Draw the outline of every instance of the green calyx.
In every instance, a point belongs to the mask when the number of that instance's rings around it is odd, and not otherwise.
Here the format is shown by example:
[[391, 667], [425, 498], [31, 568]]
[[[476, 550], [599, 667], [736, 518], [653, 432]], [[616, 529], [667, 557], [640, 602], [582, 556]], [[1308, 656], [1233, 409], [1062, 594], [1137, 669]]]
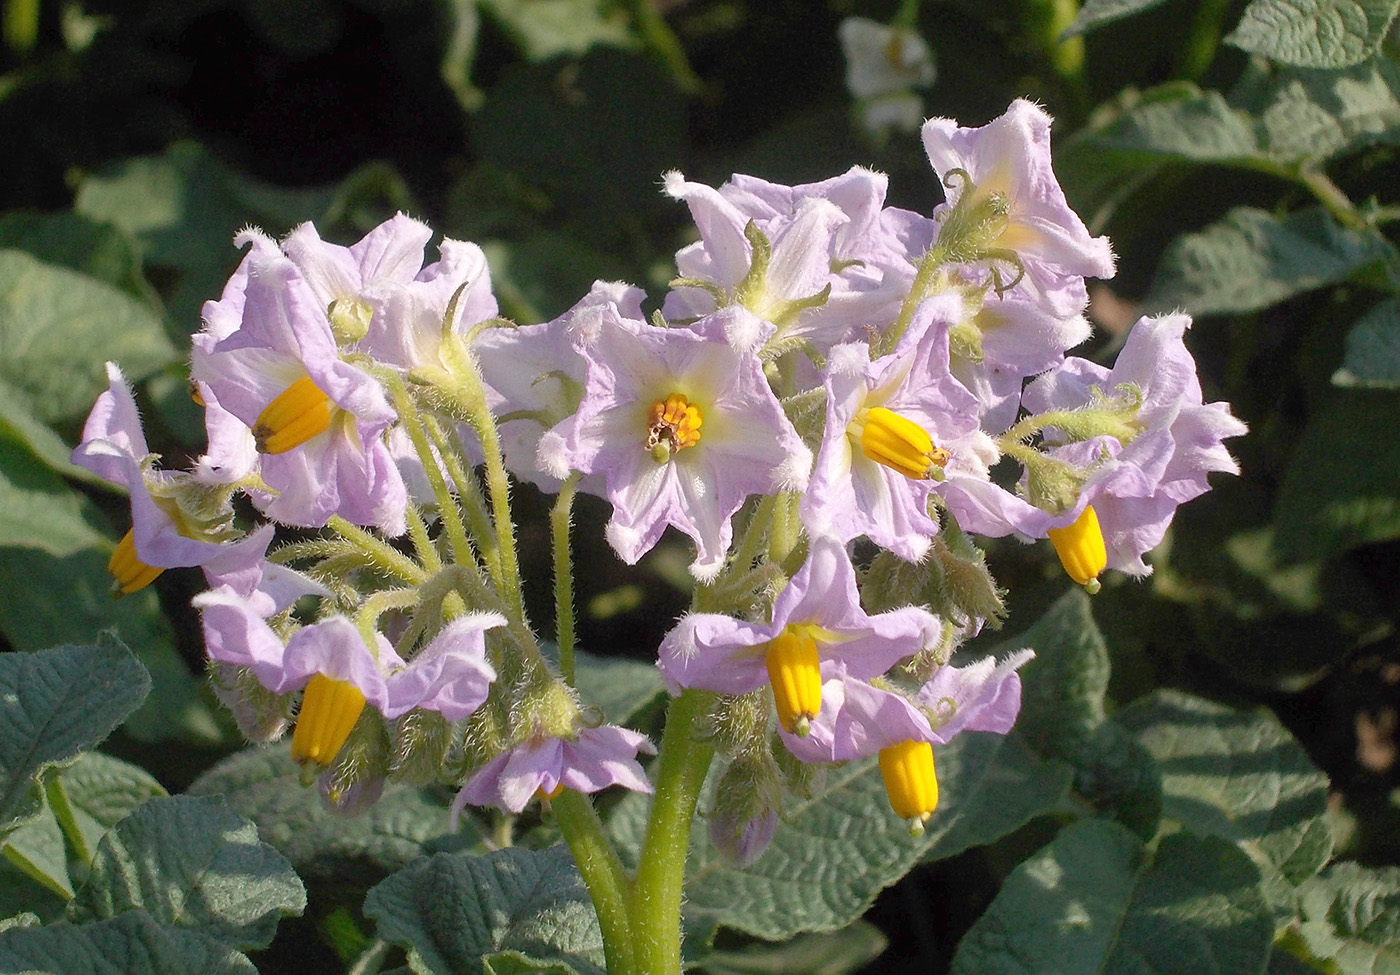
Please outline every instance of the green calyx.
[[1125, 446], [1143, 431], [1144, 427], [1139, 418], [1143, 399], [1140, 388], [1130, 382], [1115, 386], [1113, 393], [1107, 395], [1097, 386], [1091, 387], [1089, 404], [1073, 410], [1056, 410], [1024, 417], [1003, 436], [1003, 440], [1024, 441], [1035, 434], [1054, 429], [1069, 441], [1084, 441], [1100, 436], [1112, 436]]
[[944, 215], [938, 238], [934, 246], [941, 251], [946, 261], [954, 263], [970, 263], [985, 259], [998, 249], [998, 243], [1009, 223], [1010, 204], [1008, 198], [1002, 193], [979, 191], [965, 170], [953, 169], [944, 178], [945, 185], [951, 188], [958, 182], [965, 186], [957, 204]]

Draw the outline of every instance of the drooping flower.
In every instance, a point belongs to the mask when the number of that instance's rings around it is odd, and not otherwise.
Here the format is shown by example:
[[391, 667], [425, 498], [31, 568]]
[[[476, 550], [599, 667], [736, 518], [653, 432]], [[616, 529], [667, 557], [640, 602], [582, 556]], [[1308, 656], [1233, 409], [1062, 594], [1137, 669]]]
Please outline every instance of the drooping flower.
[[1050, 146], [1050, 116], [1032, 102], [1017, 99], [1001, 117], [979, 128], [963, 128], [951, 119], [929, 119], [922, 128], [923, 143], [933, 168], [946, 188], [947, 204], [940, 212], [944, 229], [939, 242], [956, 244], [952, 260], [1007, 261], [1012, 254], [1024, 272], [1026, 288], [1054, 314], [1065, 318], [1083, 311], [1083, 277], [1109, 278], [1114, 274], [1114, 259], [1107, 237], [1092, 237], [1076, 213], [1070, 208], [1052, 170]]
[[799, 732], [827, 711], [820, 675], [824, 661], [841, 661], [847, 672], [866, 679], [882, 674], [900, 660], [936, 643], [940, 632], [939, 620], [923, 608], [907, 607], [870, 616], [861, 608], [854, 570], [842, 543], [823, 535], [812, 541], [809, 557], [774, 601], [771, 621], [767, 625], [745, 622], [722, 614], [700, 613], [686, 616], [661, 642], [658, 665], [673, 694], [681, 688], [701, 688], [728, 694], [746, 694], [769, 684], [773, 691], [780, 723], [788, 732]]
[[544, 473], [562, 479], [572, 470], [602, 477], [613, 512], [605, 534], [620, 557], [631, 565], [654, 546], [667, 526], [675, 526], [695, 540], [697, 556], [690, 569], [697, 578], [712, 579], [722, 567], [732, 537], [731, 518], [749, 495], [805, 488], [812, 458], [769, 386], [755, 349], [772, 330], [740, 307], [727, 308], [687, 329], [664, 329], [621, 316], [614, 305], [606, 305], [588, 329], [577, 334], [577, 347], [585, 362], [585, 392], [576, 414], [541, 437], [537, 458]]
[[864, 535], [908, 561], [923, 558], [938, 527], [927, 511], [934, 480], [950, 465], [976, 467], [985, 477], [984, 446], [979, 442], [978, 405], [974, 397], [948, 373], [948, 329], [961, 313], [961, 300], [951, 293], [923, 301], [893, 354], [871, 361], [867, 344], [853, 343], [833, 348], [826, 373], [827, 407], [826, 424], [810, 487], [802, 500], [802, 519], [809, 531], [832, 534], [844, 541]]
[[293, 757], [325, 766], [332, 761], [367, 703], [389, 720], [417, 708], [440, 712], [449, 722], [467, 716], [483, 703], [496, 673], [486, 659], [484, 631], [505, 624], [504, 618], [494, 613], [470, 613], [455, 619], [405, 664], [382, 634], [376, 633], [372, 649], [354, 623], [344, 617], [334, 616], [297, 630], [285, 643], [260, 615], [255, 605], [226, 588], [200, 594], [193, 602], [201, 611], [206, 649], [212, 661], [249, 668], [262, 686], [276, 694], [304, 691], [293, 743]]
[[614, 785], [649, 794], [654, 790], [636, 756], [656, 753], [646, 735], [614, 725], [578, 728], [573, 737], [542, 735], [530, 738], [494, 757], [476, 772], [457, 795], [452, 807], [453, 821], [465, 805], [494, 806], [508, 813], [519, 813], [536, 796], [552, 798], [565, 788], [588, 795]]
[[[404, 531], [405, 487], [382, 436], [396, 415], [378, 382], [365, 371], [342, 360], [325, 309], [297, 267], [266, 237], [252, 230], [239, 234], [236, 245], [253, 244], [231, 286], [241, 282], [243, 288], [204, 306], [208, 335], [195, 339], [192, 360], [193, 378], [208, 385], [220, 405], [252, 430], [262, 455], [261, 474], [273, 497], [254, 497], [273, 520], [316, 528], [338, 514], [357, 524], [373, 525], [393, 536]], [[236, 311], [239, 327], [226, 332]]]

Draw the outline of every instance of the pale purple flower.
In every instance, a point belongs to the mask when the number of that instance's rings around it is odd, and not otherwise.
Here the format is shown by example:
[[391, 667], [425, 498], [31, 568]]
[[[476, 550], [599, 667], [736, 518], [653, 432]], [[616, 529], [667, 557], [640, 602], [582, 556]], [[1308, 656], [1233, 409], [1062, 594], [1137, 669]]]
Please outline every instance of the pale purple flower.
[[[693, 329], [664, 329], [622, 316], [609, 304], [577, 337], [577, 347], [585, 361], [585, 392], [576, 414], [541, 437], [537, 457], [543, 472], [561, 480], [572, 470], [602, 477], [614, 512], [605, 534], [620, 557], [631, 565], [653, 547], [667, 526], [675, 526], [693, 539], [698, 552], [690, 571], [700, 579], [711, 579], [721, 570], [732, 536], [731, 518], [749, 495], [805, 488], [812, 456], [790, 423], [767, 382], [755, 349], [772, 330], [742, 308], [731, 307], [699, 321]], [[692, 411], [683, 422], [674, 418], [682, 408]]]
[[936, 446], [952, 454], [951, 463], [974, 463], [982, 470], [983, 445], [978, 441], [978, 402], [948, 371], [948, 329], [962, 312], [961, 298], [949, 293], [923, 301], [893, 354], [871, 361], [867, 345], [857, 342], [834, 348], [828, 361], [825, 385], [828, 394], [826, 424], [811, 483], [800, 505], [803, 522], [810, 532], [834, 534], [844, 542], [863, 535], [910, 562], [923, 558], [938, 527], [927, 511], [934, 481], [912, 478], [864, 456], [856, 432], [864, 411], [881, 406], [921, 426]]
[[768, 644], [789, 628], [799, 628], [815, 637], [819, 661], [840, 660], [853, 675], [867, 679], [882, 674], [899, 661], [938, 641], [941, 623], [924, 608], [906, 607], [870, 616], [861, 608], [854, 569], [841, 541], [822, 535], [812, 540], [809, 557], [776, 598], [769, 624], [748, 623], [723, 614], [701, 613], [687, 615], [661, 640], [658, 665], [672, 694], [683, 688], [701, 688], [734, 695], [755, 691], [770, 682], [765, 660]]
[[490, 613], [471, 613], [455, 619], [405, 664], [382, 634], [375, 633], [376, 645], [372, 651], [352, 621], [337, 615], [299, 629], [284, 643], [263, 618], [256, 605], [226, 587], [195, 596], [194, 605], [201, 610], [206, 649], [212, 661], [249, 667], [262, 685], [278, 695], [300, 690], [316, 674], [353, 684], [386, 719], [394, 719], [415, 708], [437, 711], [449, 720], [458, 720], [475, 710], [485, 699], [496, 673], [486, 659], [484, 631], [505, 624], [504, 617]]
[[[1107, 237], [1094, 238], [1069, 206], [1052, 170], [1050, 144], [1051, 117], [1033, 103], [1018, 99], [998, 118], [979, 128], [963, 128], [951, 119], [929, 119], [922, 128], [923, 143], [933, 168], [946, 188], [948, 208], [957, 207], [967, 193], [975, 194], [967, 202], [974, 203], [1000, 196], [1007, 207], [1005, 228], [989, 246], [1014, 251], [1025, 269], [1026, 285], [1055, 314], [1076, 315], [1084, 306], [1077, 300], [1083, 289], [1082, 280], [1065, 293], [1066, 279], [1113, 276], [1114, 259]], [[968, 174], [966, 179], [948, 175], [956, 169]]]
[[[735, 301], [777, 327], [772, 341], [805, 340], [820, 352], [862, 330], [876, 328], [894, 319], [901, 297], [898, 280], [886, 280], [887, 265], [895, 263], [899, 244], [885, 232], [880, 216], [888, 179], [883, 175], [857, 167], [838, 177], [819, 183], [790, 187], [738, 174], [719, 189], [687, 181], [676, 171], [665, 175], [666, 193], [687, 203], [702, 239], [676, 253], [679, 276], [707, 282], [727, 297], [719, 303], [709, 289], [681, 286], [669, 292], [662, 311], [671, 320], [702, 316]], [[769, 263], [761, 281], [748, 280], [755, 255], [744, 231], [750, 220], [770, 244]]]
[[452, 811], [453, 821], [465, 805], [494, 806], [508, 813], [519, 813], [536, 795], [549, 796], [562, 787], [587, 795], [615, 785], [650, 795], [653, 788], [637, 759], [638, 754], [656, 754], [646, 735], [610, 724], [593, 728], [581, 727], [573, 738], [543, 736], [531, 738], [501, 753], [481, 767], [469, 780], [454, 800]]
[[1021, 684], [1018, 669], [1035, 655], [1027, 648], [998, 661], [988, 656], [965, 667], [945, 665], [911, 698], [891, 690], [878, 688], [850, 673], [842, 660], [824, 667], [823, 708], [805, 738], [780, 730], [784, 743], [795, 756], [807, 762], [846, 761], [873, 755], [883, 748], [912, 740], [944, 745], [962, 731], [981, 731], [1005, 734], [1013, 727], [1021, 705]]
[[[255, 498], [273, 520], [316, 528], [336, 513], [357, 524], [374, 525], [392, 536], [403, 533], [406, 489], [382, 436], [396, 415], [379, 383], [364, 371], [341, 360], [325, 309], [295, 264], [280, 253], [273, 242], [255, 231], [244, 231], [234, 243], [253, 245], [235, 277], [245, 288], [205, 306], [206, 321], [211, 331], [194, 342], [193, 377], [210, 387], [220, 406], [251, 428], [271, 402], [296, 382], [307, 376], [335, 407], [329, 428], [285, 453], [263, 455], [261, 466], [262, 479], [275, 495]], [[229, 327], [235, 307], [240, 311], [237, 330], [217, 338]]]

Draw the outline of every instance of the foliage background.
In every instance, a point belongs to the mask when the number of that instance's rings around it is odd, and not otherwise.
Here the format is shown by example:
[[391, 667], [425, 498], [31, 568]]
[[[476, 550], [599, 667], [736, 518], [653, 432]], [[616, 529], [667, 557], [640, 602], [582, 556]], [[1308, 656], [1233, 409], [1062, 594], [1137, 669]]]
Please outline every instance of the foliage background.
[[[926, 0], [917, 19], [939, 62], [924, 112], [982, 125], [1019, 95], [1038, 99], [1056, 118], [1056, 168], [1072, 203], [1119, 253], [1119, 276], [1093, 293], [1097, 337], [1084, 354], [1108, 358], [1137, 313], [1183, 306], [1198, 319], [1189, 337], [1208, 400], [1227, 399], [1253, 432], [1233, 445], [1245, 472], [1182, 511], [1146, 583], [1112, 579], [1090, 607], [1071, 597], [1047, 547], [989, 542], [988, 564], [1011, 593], [1008, 630], [985, 636], [984, 648], [1036, 626], [1037, 648], [1066, 647], [1057, 671], [1028, 692], [1026, 747], [1072, 771], [1075, 789], [1006, 829], [932, 856], [881, 895], [860, 925], [755, 955], [749, 938], [721, 930], [709, 971], [840, 971], [977, 971], [1003, 917], [1028, 938], [1043, 894], [1025, 893], [1041, 860], [1110, 865], [1152, 839], [1157, 871], [1220, 856], [1206, 836], [1241, 843], [1266, 864], [1272, 826], [1204, 827], [1192, 795], [1230, 818], [1229, 783], [1251, 774], [1296, 775], [1302, 811], [1275, 802], [1276, 819], [1327, 831], [1295, 888], [1332, 856], [1379, 869], [1400, 859], [1400, 772], [1396, 768], [1400, 590], [1400, 257], [1394, 247], [1400, 83], [1386, 0], [1090, 0], [1081, 12], [1059, 0]], [[125, 501], [65, 461], [111, 357], [139, 382], [153, 448], [174, 468], [203, 445], [181, 373], [188, 335], [237, 262], [231, 236], [249, 222], [280, 235], [305, 218], [347, 243], [399, 208], [486, 248], [505, 315], [527, 323], [558, 315], [599, 278], [633, 280], [660, 300], [688, 214], [658, 191], [664, 169], [717, 185], [734, 171], [790, 183], [822, 179], [863, 163], [890, 174], [890, 204], [927, 212], [942, 196], [914, 135], [867, 136], [854, 121], [835, 27], [850, 13], [890, 21], [899, 4], [827, 0], [102, 0], [90, 3], [7, 0], [0, 68], [0, 645], [9, 652], [88, 643], [111, 627], [151, 671], [152, 694], [104, 748], [154, 775], [141, 795], [180, 792], [241, 744], [202, 687], [201, 649], [190, 603], [198, 574], [169, 572], [150, 590], [115, 603], [106, 598], [105, 558], [126, 526]], [[392, 817], [441, 799], [402, 793], [368, 825], [321, 824], [278, 836], [274, 825], [313, 820], [314, 799], [269, 788], [241, 805], [311, 886], [310, 906], [255, 957], [261, 971], [337, 971], [374, 933], [360, 906], [370, 885], [423, 851], [471, 847], [478, 837], [394, 833]], [[582, 646], [600, 656], [645, 661], [685, 602], [684, 552], [662, 548], [632, 573], [601, 542], [602, 505], [585, 506], [578, 538]], [[1257, 955], [1277, 972], [1358, 966], [1317, 932], [1306, 894], [1290, 889], [1273, 913], [1281, 949]], [[50, 919], [72, 895], [35, 879], [55, 875], [11, 836], [0, 866], [0, 918], [24, 909]], [[1271, 756], [1262, 771], [1245, 763], [1213, 785], [1167, 767], [1175, 727], [1211, 728], [1217, 756]], [[529, 577], [548, 582], [542, 500], [521, 490], [524, 551], [539, 553]], [[1336, 889], [1366, 889], [1396, 908], [1393, 872], [1336, 879]], [[1370, 931], [1375, 950], [1359, 971], [1396, 971], [1395, 937]], [[288, 774], [241, 755], [249, 795]], [[1283, 726], [1246, 724], [1247, 745], [1229, 729], [1264, 705]], [[643, 725], [653, 688], [642, 680], [629, 703]], [[1189, 825], [1181, 841], [1157, 836], [1161, 816]], [[1111, 952], [1072, 970], [1117, 971]], [[548, 619], [549, 593], [539, 589], [533, 616]], [[879, 933], [902, 950], [878, 962]]]

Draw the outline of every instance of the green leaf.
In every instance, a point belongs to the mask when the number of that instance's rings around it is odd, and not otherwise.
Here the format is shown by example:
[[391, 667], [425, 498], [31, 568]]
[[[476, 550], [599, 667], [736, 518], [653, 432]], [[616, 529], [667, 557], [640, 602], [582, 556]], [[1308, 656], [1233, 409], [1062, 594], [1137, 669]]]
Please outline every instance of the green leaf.
[[1164, 837], [1154, 855], [1148, 853], [1132, 832], [1107, 821], [1086, 818], [1066, 828], [1049, 845], [1014, 869], [983, 917], [976, 922], [961, 942], [950, 968], [953, 975], [994, 972], [1004, 975], [1099, 975], [1199, 972], [1262, 973], [1274, 935], [1273, 918], [1257, 887], [1258, 871], [1246, 856], [1231, 845], [1213, 838], [1180, 833]]
[[481, 0], [481, 5], [507, 32], [528, 60], [542, 60], [560, 54], [582, 54], [597, 43], [624, 48], [633, 44], [626, 18], [617, 16], [616, 9], [594, 0]]
[[1301, 934], [1311, 951], [1323, 958], [1336, 960], [1341, 975], [1395, 975], [1400, 972], [1400, 868], [1366, 868], [1351, 862], [1333, 864], [1327, 871], [1307, 882], [1301, 890]]
[[154, 589], [148, 588], [114, 600], [111, 596], [111, 577], [106, 569], [109, 549], [86, 548], [59, 559], [33, 548], [0, 548], [0, 630], [16, 649], [32, 649], [87, 640], [93, 633], [111, 629], [129, 646], [133, 648], [151, 676], [152, 689], [144, 705], [127, 721], [124, 730], [140, 740], [153, 741], [179, 737], [209, 743], [222, 741], [222, 734], [208, 705], [199, 697], [200, 685], [177, 654], [169, 621], [162, 613]]
[[1251, 0], [1235, 30], [1224, 41], [1249, 52], [1299, 67], [1335, 69], [1357, 64], [1377, 53], [1400, 4], [1395, 0]]
[[1135, 101], [1100, 124], [1077, 133], [1070, 144], [1072, 153], [1100, 153], [1105, 149], [1138, 157], [1139, 166], [1149, 158], [1165, 161], [1225, 164], [1250, 163], [1266, 155], [1256, 130], [1256, 123], [1250, 114], [1231, 107], [1219, 92], [1201, 90], [1189, 83], [1174, 83], [1151, 91], [1134, 95]]
[[783, 975], [787, 973], [802, 973], [806, 975], [841, 975], [861, 969], [881, 955], [890, 944], [879, 928], [865, 921], [858, 921], [838, 931], [822, 933], [807, 933], [778, 945], [756, 942], [739, 949], [710, 951], [704, 955], [700, 965], [710, 975]]
[[72, 211], [45, 214], [13, 212], [0, 214], [0, 247], [21, 250], [42, 261], [68, 268], [107, 283], [159, 311], [159, 298], [142, 273], [140, 256], [132, 238], [113, 226]]
[[[967, 732], [936, 752], [941, 804], [920, 839], [911, 838], [905, 824], [893, 815], [874, 759], [832, 768], [810, 798], [786, 800], [782, 821], [768, 850], [751, 865], [739, 869], [725, 860], [709, 841], [707, 822], [698, 818], [693, 828], [686, 892], [685, 924], [691, 944], [708, 942], [720, 925], [778, 942], [804, 931], [828, 931], [842, 928], [862, 915], [882, 889], [894, 883], [920, 861], [949, 857], [1006, 835], [1058, 806], [1068, 791], [1070, 770], [1059, 763], [1042, 761], [1015, 738]], [[630, 794], [616, 807], [608, 824], [625, 862], [635, 863], [645, 829], [649, 798]]]
[[38, 928], [13, 928], [0, 932], [0, 975], [39, 973], [46, 975], [240, 975], [258, 975], [249, 958], [224, 944], [191, 931], [161, 925], [143, 911], [128, 911], [116, 918], [82, 925], [59, 924]]
[[69, 907], [69, 918], [78, 922], [107, 919], [133, 909], [142, 909], [162, 924], [193, 929], [238, 949], [261, 948], [271, 943], [281, 917], [300, 914], [306, 906], [305, 888], [286, 859], [258, 839], [256, 826], [215, 799], [177, 796], [150, 800], [115, 825], [100, 842], [87, 880]]
[[1054, 603], [1028, 631], [997, 646], [992, 652], [996, 657], [1027, 646], [1035, 651], [1037, 657], [1022, 668], [1022, 709], [1017, 721], [1018, 730], [1041, 751], [1054, 758], [1070, 759], [1105, 719], [1104, 699], [1109, 679], [1108, 651], [1093, 617], [1090, 599], [1082, 589], [1073, 588]]
[[112, 491], [120, 490], [86, 469], [74, 464], [69, 460], [73, 448], [51, 428], [36, 418], [30, 410], [25, 396], [7, 382], [0, 380], [0, 442], [21, 447], [53, 471], [67, 477]]
[[277, 746], [247, 749], [225, 760], [196, 779], [187, 790], [191, 795], [223, 795], [230, 808], [258, 823], [263, 840], [281, 851], [309, 883], [330, 880], [361, 882], [366, 887], [421, 856], [439, 849], [482, 849], [481, 836], [471, 816], [463, 816], [456, 833], [449, 831], [448, 798], [435, 790], [388, 784], [380, 800], [363, 815], [349, 819], [326, 810], [316, 789], [299, 785], [300, 770], [285, 743]]
[[1066, 31], [1065, 36], [1081, 34], [1106, 24], [1161, 5], [1166, 0], [1085, 0], [1074, 21]]
[[232, 169], [197, 144], [184, 142], [171, 145], [163, 155], [132, 158], [84, 178], [78, 187], [73, 207], [82, 215], [115, 225], [140, 243], [145, 265], [163, 267], [173, 282], [167, 297], [169, 314], [177, 333], [190, 333], [198, 329], [201, 302], [217, 297], [242, 256], [231, 246], [234, 235], [244, 226], [261, 225], [277, 236], [301, 221], [326, 215], [338, 192], [333, 188], [289, 190], [259, 183]]
[[166, 796], [166, 791], [153, 776], [140, 767], [100, 752], [85, 752], [70, 766], [62, 770], [59, 777], [81, 845], [86, 848], [88, 860], [108, 830], [124, 819], [149, 799]]
[[1304, 209], [1281, 219], [1256, 208], [1237, 208], [1207, 230], [1177, 238], [1163, 257], [1154, 285], [1144, 304], [1151, 309], [1183, 308], [1194, 316], [1258, 310], [1301, 293], [1359, 277], [1397, 259], [1395, 249], [1375, 231], [1361, 233], [1344, 228], [1322, 208]]
[[1238, 845], [1263, 870], [1264, 888], [1274, 903], [1287, 906], [1297, 885], [1315, 875], [1332, 855], [1332, 835], [1325, 821], [1328, 782], [1285, 728], [1267, 711], [1244, 712], [1177, 691], [1159, 691], [1119, 711], [1115, 716], [1122, 725], [1135, 733], [1162, 770], [1163, 814], [1198, 836], [1214, 836]]
[[599, 657], [578, 651], [575, 656], [576, 671], [575, 682], [583, 703], [601, 709], [605, 721], [614, 724], [626, 724], [652, 704], [665, 690], [659, 669], [653, 664], [624, 659]]
[[1345, 387], [1400, 388], [1400, 298], [1390, 298], [1373, 307], [1353, 325], [1346, 338], [1346, 352], [1344, 364], [1332, 377], [1333, 384]]
[[104, 635], [92, 646], [65, 646], [30, 653], [16, 652], [0, 654], [0, 837], [41, 810], [37, 791], [43, 770], [72, 761], [79, 753], [99, 743], [128, 716], [148, 693], [151, 682], [143, 667], [119, 641]]
[[65, 900], [71, 899], [75, 893], [68, 867], [67, 847], [62, 829], [51, 807], [45, 802], [41, 813], [35, 818], [26, 822], [7, 836], [0, 852], [8, 861], [31, 878], [43, 885]]
[[411, 967], [417, 972], [438, 975], [482, 971], [552, 971], [603, 975], [602, 939], [593, 907], [568, 848], [560, 845], [542, 851], [510, 848], [481, 856], [442, 853], [416, 862], [377, 885], [366, 897], [364, 911], [378, 923], [378, 936], [408, 948]]
[[22, 251], [0, 250], [0, 377], [20, 393], [32, 414], [47, 423], [86, 415], [98, 393], [108, 386], [103, 361], [118, 360], [129, 379], [138, 380], [179, 357], [163, 330], [159, 317], [148, 307], [100, 280], [37, 260]]
[[106, 536], [98, 527], [100, 516], [91, 503], [74, 491], [47, 465], [34, 456], [23, 444], [8, 436], [4, 421], [0, 419], [0, 547], [32, 547], [56, 556], [66, 556], [88, 547], [106, 543]]
[[1326, 558], [1356, 546], [1400, 537], [1400, 486], [1393, 474], [1400, 466], [1400, 441], [1391, 436], [1387, 419], [1400, 410], [1400, 394], [1388, 391], [1338, 390], [1311, 419], [1296, 444], [1275, 503], [1275, 522], [1279, 527], [1273, 541], [1280, 556], [1288, 560]]
[[1376, 143], [1393, 145], [1400, 141], [1400, 66], [1388, 59], [1375, 59], [1342, 71], [1318, 71], [1299, 69], [1281, 71], [1249, 103], [1236, 106], [1257, 117], [1261, 141], [1271, 158], [1296, 162], [1328, 160]]

